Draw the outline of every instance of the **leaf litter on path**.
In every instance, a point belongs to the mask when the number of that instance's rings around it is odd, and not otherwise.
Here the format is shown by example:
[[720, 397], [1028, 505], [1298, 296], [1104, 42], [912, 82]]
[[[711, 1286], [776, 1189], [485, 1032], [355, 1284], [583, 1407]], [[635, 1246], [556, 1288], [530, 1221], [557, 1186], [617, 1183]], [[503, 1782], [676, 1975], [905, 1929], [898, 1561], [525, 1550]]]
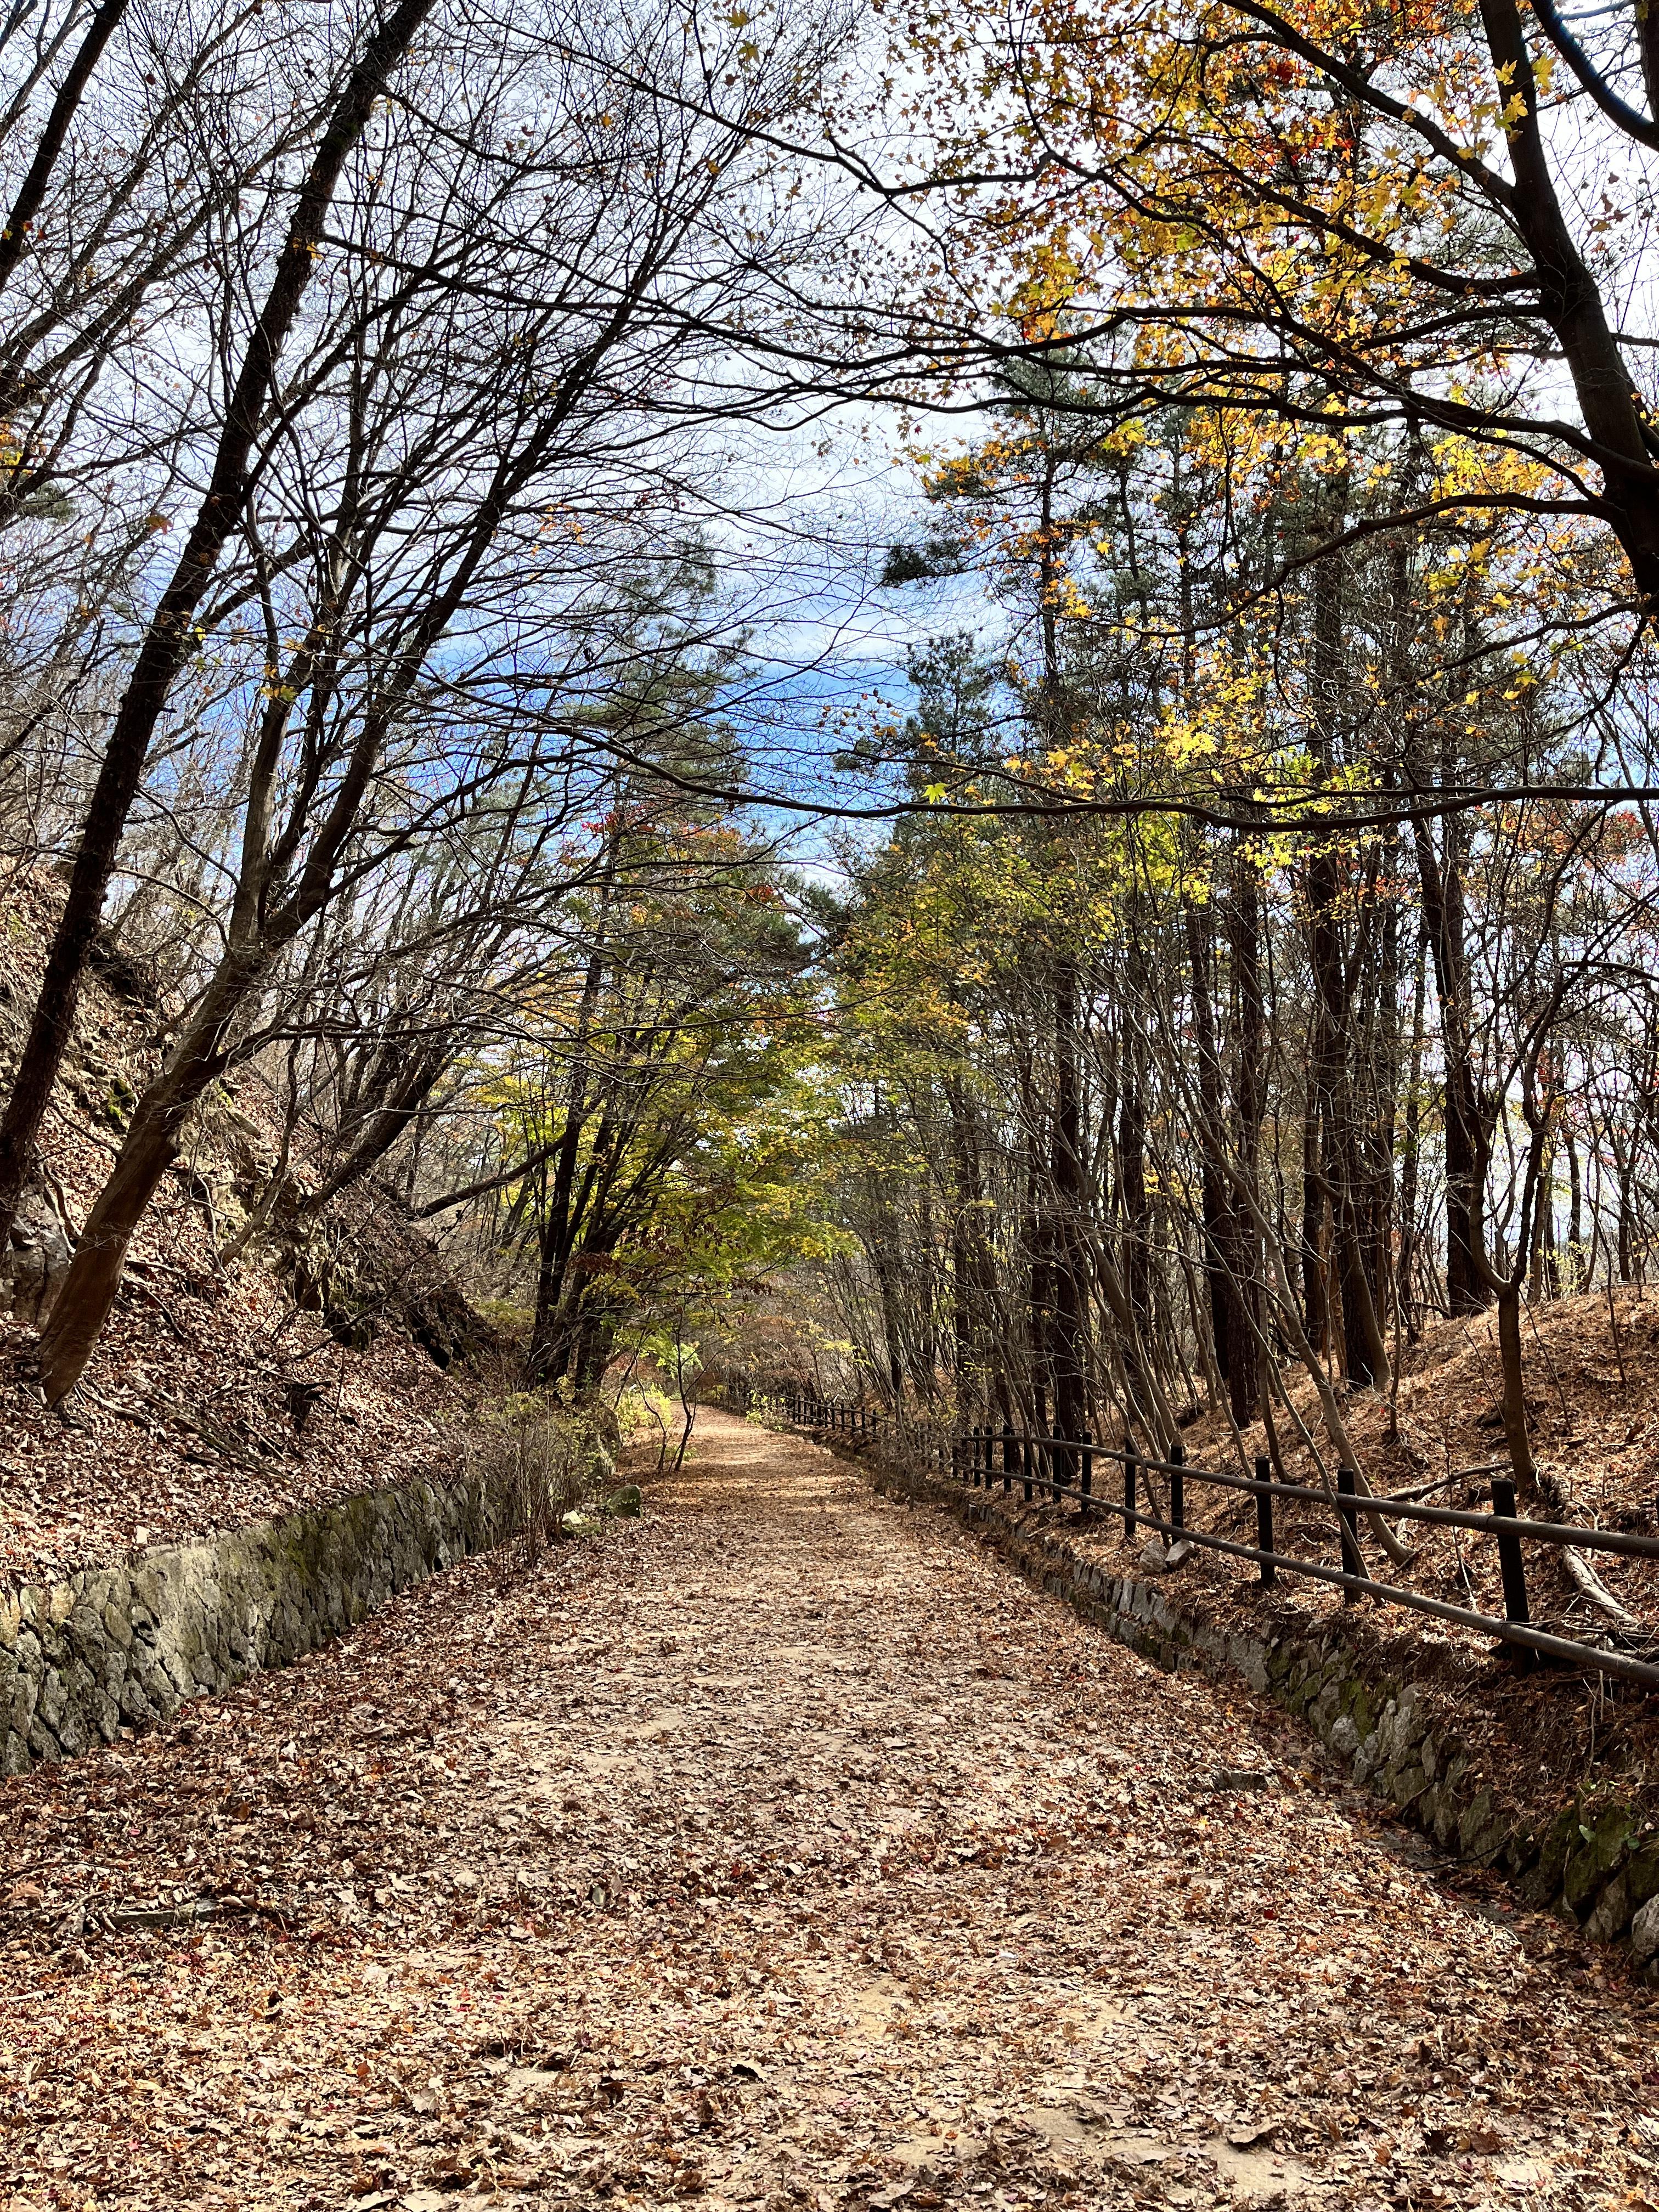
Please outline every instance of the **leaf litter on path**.
[[[946, 1519], [883, 1501], [815, 1446], [704, 1412], [694, 1462], [649, 1492], [649, 1517], [557, 1551], [503, 1593], [482, 1560], [410, 1591], [341, 1644], [129, 1746], [6, 1784], [0, 1880], [9, 2002], [0, 2041], [1, 2206], [409, 2207], [465, 2205], [796, 2207], [1659, 2205], [1655, 2008], [1567, 1930], [1436, 1885], [1364, 1798], [1318, 1786], [1313, 1747], [1246, 1692], [1163, 1675], [1018, 1580]], [[1218, 1795], [1217, 1773], [1266, 1776], [1268, 1787]]]

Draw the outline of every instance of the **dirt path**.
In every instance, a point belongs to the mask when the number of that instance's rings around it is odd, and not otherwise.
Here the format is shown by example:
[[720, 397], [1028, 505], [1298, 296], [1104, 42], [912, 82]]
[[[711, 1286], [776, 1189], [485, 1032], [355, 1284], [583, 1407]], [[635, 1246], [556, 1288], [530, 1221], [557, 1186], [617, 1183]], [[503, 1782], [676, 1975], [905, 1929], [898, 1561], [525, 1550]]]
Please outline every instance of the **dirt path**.
[[[1560, 1929], [1436, 1884], [1362, 1800], [1297, 1776], [1310, 1742], [1249, 1699], [1163, 1677], [1012, 1577], [950, 1522], [880, 1501], [822, 1451], [706, 1413], [693, 1466], [648, 1495], [648, 1517], [556, 1555], [504, 1591], [481, 1562], [412, 1593], [337, 1648], [138, 1744], [1, 1788], [8, 2002], [0, 2033], [0, 2204], [437, 2209], [459, 2204], [794, 2206], [1659, 2204], [1659, 2015]], [[208, 1894], [243, 1903], [204, 1924], [138, 1923]]]

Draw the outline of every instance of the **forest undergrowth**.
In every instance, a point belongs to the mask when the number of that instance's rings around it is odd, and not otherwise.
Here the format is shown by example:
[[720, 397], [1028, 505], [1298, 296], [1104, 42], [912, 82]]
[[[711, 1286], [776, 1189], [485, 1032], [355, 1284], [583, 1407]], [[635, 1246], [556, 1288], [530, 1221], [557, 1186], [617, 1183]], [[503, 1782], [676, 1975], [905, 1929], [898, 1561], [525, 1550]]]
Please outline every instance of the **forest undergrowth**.
[[[1536, 1516], [1646, 1535], [1659, 1534], [1659, 1291], [1635, 1284], [1543, 1302], [1527, 1310], [1528, 1421], [1540, 1480], [1549, 1492], [1528, 1508]], [[1372, 1488], [1432, 1504], [1490, 1510], [1492, 1476], [1508, 1473], [1495, 1316], [1489, 1313], [1430, 1321], [1417, 1343], [1401, 1349], [1396, 1387], [1389, 1390], [1342, 1388], [1343, 1419]], [[1398, 1524], [1413, 1553], [1409, 1565], [1378, 1559], [1373, 1571], [1488, 1613], [1504, 1610], [1496, 1547], [1459, 1532]], [[1528, 1593], [1534, 1620], [1566, 1635], [1594, 1635], [1607, 1619], [1569, 1577], [1557, 1553], [1539, 1545], [1528, 1547]], [[1287, 1480], [1316, 1485], [1333, 1472], [1312, 1385], [1285, 1378], [1312, 1447], [1290, 1426], [1281, 1408], [1274, 1427]], [[1189, 1452], [1205, 1464], [1238, 1473], [1270, 1449], [1261, 1421], [1237, 1429], [1217, 1407], [1182, 1432]], [[1636, 1618], [1659, 1621], [1659, 1561], [1600, 1554], [1593, 1563], [1602, 1586]], [[1328, 1516], [1281, 1501], [1279, 1528], [1288, 1549], [1340, 1564]], [[1194, 1504], [1201, 1524], [1254, 1538], [1254, 1503], [1194, 1486]], [[1299, 1595], [1313, 1610], [1341, 1605], [1340, 1594], [1304, 1584]], [[1437, 1636], [1437, 1624], [1417, 1622], [1414, 1630]]]

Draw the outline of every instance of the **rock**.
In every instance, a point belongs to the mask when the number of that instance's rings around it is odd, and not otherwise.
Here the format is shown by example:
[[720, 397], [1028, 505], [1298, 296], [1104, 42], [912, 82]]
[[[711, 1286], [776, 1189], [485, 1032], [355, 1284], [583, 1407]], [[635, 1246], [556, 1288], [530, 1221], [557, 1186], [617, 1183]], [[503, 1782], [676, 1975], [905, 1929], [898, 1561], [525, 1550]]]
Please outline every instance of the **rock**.
[[1632, 1911], [1626, 1875], [1621, 1870], [1604, 1888], [1585, 1923], [1586, 1932], [1593, 1940], [1609, 1942], [1620, 1935], [1631, 1919]]
[[63, 1679], [57, 1668], [48, 1667], [40, 1683], [36, 1708], [36, 1718], [55, 1735], [67, 1707], [68, 1695]]
[[1140, 1548], [1139, 1559], [1141, 1566], [1147, 1571], [1162, 1574], [1167, 1565], [1167, 1554], [1162, 1543], [1154, 1539], [1148, 1541]]
[[1659, 1895], [1656, 1895], [1640, 1908], [1632, 1923], [1630, 1936], [1632, 1955], [1638, 1965], [1644, 1965], [1659, 1956]]
[[1340, 1714], [1331, 1723], [1326, 1739], [1328, 1747], [1340, 1757], [1351, 1759], [1358, 1753], [1361, 1740], [1358, 1730], [1353, 1720], [1346, 1714]]
[[1563, 1875], [1563, 1893], [1565, 1903], [1575, 1913], [1582, 1913], [1626, 1856], [1631, 1827], [1631, 1816], [1624, 1808], [1612, 1807], [1602, 1813], [1593, 1828], [1580, 1827], [1577, 1833], [1582, 1841], [1571, 1852]]
[[614, 1492], [605, 1501], [604, 1511], [610, 1516], [620, 1518], [640, 1517], [642, 1508], [641, 1492], [636, 1485], [627, 1485]]
[[1659, 1893], [1659, 1842], [1651, 1842], [1632, 1853], [1626, 1870], [1630, 1895], [1633, 1904], [1640, 1905]]
[[599, 1517], [592, 1513], [579, 1510], [571, 1510], [562, 1516], [560, 1525], [562, 1534], [574, 1539], [592, 1536], [599, 1534], [603, 1525]]
[[0, 1311], [9, 1304], [19, 1320], [39, 1325], [67, 1273], [72, 1255], [62, 1225], [52, 1211], [40, 1203], [21, 1211], [10, 1231], [9, 1249], [0, 1255]]
[[21, 1668], [15, 1677], [9, 1711], [10, 1726], [21, 1735], [26, 1735], [32, 1723], [39, 1696], [42, 1676], [37, 1656], [36, 1667], [27, 1669]]
[[1463, 1810], [1458, 1825], [1458, 1845], [1460, 1855], [1466, 1859], [1485, 1860], [1495, 1856], [1506, 1838], [1507, 1832], [1496, 1810], [1494, 1795], [1489, 1788], [1483, 1788]]
[[118, 1702], [120, 1710], [135, 1727], [144, 1727], [153, 1723], [160, 1717], [156, 1707], [145, 1695], [139, 1680], [131, 1675], [122, 1687]]
[[1541, 1907], [1552, 1902], [1560, 1888], [1563, 1872], [1576, 1844], [1581, 1841], [1578, 1807], [1575, 1804], [1564, 1808], [1540, 1841], [1538, 1860], [1521, 1883], [1522, 1893], [1530, 1902]]

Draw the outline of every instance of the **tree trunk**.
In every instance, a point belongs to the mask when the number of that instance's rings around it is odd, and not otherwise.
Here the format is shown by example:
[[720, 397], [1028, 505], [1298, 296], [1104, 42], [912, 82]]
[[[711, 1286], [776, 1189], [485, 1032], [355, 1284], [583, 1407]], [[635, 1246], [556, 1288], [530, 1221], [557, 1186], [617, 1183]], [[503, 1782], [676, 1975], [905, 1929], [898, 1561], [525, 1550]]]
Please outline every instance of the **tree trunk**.
[[[1443, 1082], [1443, 1126], [1447, 1234], [1446, 1299], [1454, 1316], [1484, 1311], [1488, 1301], [1485, 1274], [1484, 1193], [1485, 1169], [1484, 1122], [1475, 1066], [1471, 981], [1465, 944], [1462, 865], [1455, 817], [1446, 817], [1443, 857], [1435, 850], [1431, 824], [1425, 817], [1413, 821], [1413, 834], [1425, 926], [1433, 963], [1440, 1016]], [[1426, 780], [1413, 768], [1411, 787], [1419, 792], [1426, 788]]]
[[1415, 966], [1413, 1022], [1404, 1111], [1400, 1191], [1400, 1240], [1395, 1293], [1408, 1340], [1414, 1342], [1420, 1334], [1413, 1285], [1417, 1244], [1421, 1107], [1420, 1092], [1424, 1046], [1427, 947], [1425, 936], [1419, 934]]
[[[1054, 1321], [1050, 1356], [1055, 1432], [1066, 1440], [1080, 1437], [1087, 1419], [1087, 1309], [1084, 1258], [1086, 1187], [1082, 1152], [1081, 1110], [1077, 1044], [1077, 977], [1073, 963], [1062, 961], [1055, 978], [1055, 1039], [1056, 1087], [1052, 1171], [1056, 1209]], [[1067, 1451], [1061, 1474], [1071, 1480], [1075, 1456]]]
[[279, 358], [312, 275], [327, 211], [348, 155], [365, 127], [392, 69], [408, 49], [434, 0], [402, 0], [402, 4], [375, 28], [330, 118], [296, 198], [294, 221], [229, 397], [209, 484], [176, 567], [149, 622], [115, 718], [78, 842], [62, 915], [46, 960], [42, 984], [0, 1127], [0, 1244], [3, 1244], [31, 1168], [52, 1090], [73, 1031], [80, 986], [150, 744], [179, 670], [196, 645], [196, 616], [226, 545], [240, 524], [251, 489], [251, 462]]
[[1497, 1304], [1504, 1435], [1517, 1485], [1526, 1492], [1536, 1490], [1536, 1469], [1528, 1437], [1525, 1402], [1521, 1309], [1523, 1275], [1519, 1266], [1498, 1292]]
[[1231, 1396], [1235, 1367], [1252, 1374], [1255, 1361], [1238, 1306], [1236, 1285], [1237, 1243], [1234, 1218], [1220, 1155], [1226, 1140], [1226, 1115], [1214, 1010], [1214, 938], [1211, 902], [1196, 899], [1189, 889], [1184, 904], [1203, 1130], [1200, 1142], [1204, 1270], [1216, 1370]]
[[40, 1383], [49, 1404], [59, 1404], [77, 1384], [116, 1296], [131, 1237], [178, 1152], [190, 1111], [228, 1063], [224, 1040], [236, 1013], [268, 960], [264, 948], [256, 948], [241, 959], [227, 958], [161, 1073], [141, 1096], [113, 1168], [89, 1214], [71, 1263], [40, 1340]]
[[[1254, 1197], [1259, 1194], [1261, 1133], [1266, 1103], [1266, 1024], [1261, 970], [1260, 878], [1253, 845], [1242, 831], [1234, 836], [1228, 917], [1230, 949], [1237, 1010], [1236, 1161], [1244, 1188]], [[1261, 1400], [1261, 1353], [1262, 1305], [1259, 1237], [1249, 1210], [1234, 1206], [1235, 1306], [1243, 1324], [1228, 1378], [1230, 1407], [1235, 1423], [1242, 1429], [1254, 1421]], [[1250, 805], [1242, 795], [1237, 803]]]

